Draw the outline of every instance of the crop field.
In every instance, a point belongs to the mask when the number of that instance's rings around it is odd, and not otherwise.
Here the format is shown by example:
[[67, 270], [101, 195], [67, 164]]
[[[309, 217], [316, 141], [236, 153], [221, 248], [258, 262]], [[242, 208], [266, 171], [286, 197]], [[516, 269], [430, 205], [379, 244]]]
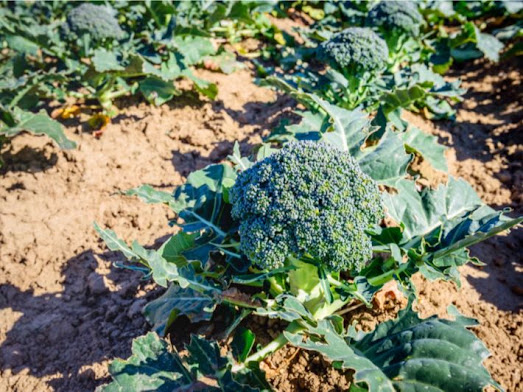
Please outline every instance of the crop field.
[[87, 391], [108, 392], [183, 391], [266, 392], [523, 391], [523, 172], [522, 1], [302, 1], [0, 1], [0, 392]]

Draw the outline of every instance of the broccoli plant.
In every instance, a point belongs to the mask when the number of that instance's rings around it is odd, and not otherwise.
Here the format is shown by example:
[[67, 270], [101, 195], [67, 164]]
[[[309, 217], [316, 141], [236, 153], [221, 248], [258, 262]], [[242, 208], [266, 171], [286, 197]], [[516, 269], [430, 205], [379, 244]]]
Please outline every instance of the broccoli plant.
[[116, 11], [109, 7], [88, 3], [84, 3], [68, 11], [64, 27], [64, 37], [68, 40], [75, 38], [81, 42], [84, 49], [84, 54], [87, 55], [90, 42], [96, 46], [111, 43], [124, 37], [125, 33], [120, 26], [116, 17]]
[[173, 2], [107, 2], [103, 5], [87, 2], [79, 4], [74, 2], [59, 3], [49, 2], [6, 2], [0, 10], [0, 41], [4, 48], [0, 61], [0, 73], [5, 81], [0, 84], [0, 103], [8, 114], [5, 121], [0, 118], [3, 135], [13, 135], [21, 125], [17, 120], [22, 112], [44, 115], [47, 103], [54, 101], [64, 105], [62, 114], [71, 113], [68, 106], [74, 103], [75, 111], [95, 111], [93, 119], [103, 118], [106, 124], [118, 111], [114, 101], [121, 96], [140, 94], [151, 104], [160, 105], [183, 93], [174, 83], [181, 79], [189, 79], [197, 92], [213, 100], [217, 93], [216, 85], [197, 77], [192, 71], [193, 67], [202, 66], [230, 74], [238, 65], [233, 54], [217, 43], [222, 43], [225, 36], [233, 42], [248, 36], [261, 35], [274, 38], [279, 32], [265, 15], [275, 5], [243, 2]]
[[346, 100], [349, 108], [357, 107], [361, 102], [365, 101], [369, 84], [372, 82], [377, 73], [385, 67], [387, 62], [388, 52], [385, 42], [376, 34], [370, 29], [354, 27], [346, 29], [341, 32], [336, 34], [328, 40], [320, 44], [318, 48], [318, 58], [324, 61], [328, 64], [336, 71], [342, 74], [347, 81], [347, 85], [342, 93], [336, 92], [332, 93], [338, 94]]
[[[320, 95], [331, 102], [335, 102], [348, 109], [353, 109], [361, 105], [371, 108], [375, 108], [378, 98], [375, 83], [380, 73], [387, 65], [388, 51], [385, 41], [369, 28], [351, 27], [333, 35], [328, 39], [317, 46], [315, 52], [317, 60], [327, 66], [324, 74], [316, 72], [312, 67], [304, 66], [293, 74], [267, 78], [266, 83], [292, 93], [300, 91], [313, 92]], [[299, 93], [295, 96], [300, 99]]]
[[[420, 7], [429, 28], [433, 33], [430, 38], [430, 45], [432, 49], [432, 55], [430, 61], [438, 72], [443, 73], [447, 71], [454, 62], [462, 62], [483, 57], [494, 62], [520, 53], [521, 19], [523, 15], [523, 7], [521, 2], [511, 1], [490, 1], [459, 1], [446, 4], [439, 2], [432, 2], [420, 3]], [[505, 45], [508, 50], [502, 55]]]
[[[332, 35], [328, 39], [318, 44], [314, 52], [317, 56], [308, 63], [304, 63], [292, 72], [283, 73], [265, 78], [263, 83], [277, 88], [289, 94], [312, 110], [317, 110], [317, 106], [310, 95], [317, 95], [328, 102], [349, 110], [361, 107], [370, 112], [380, 108], [387, 118], [398, 117], [398, 113], [402, 108], [416, 112], [421, 111], [428, 117], [435, 119], [454, 119], [455, 112], [450, 104], [460, 100], [466, 90], [460, 89], [460, 81], [448, 82], [425, 65], [418, 63], [411, 63], [413, 56], [409, 57], [409, 61], [399, 61], [398, 58], [406, 59], [401, 48], [394, 47], [390, 50], [384, 40], [370, 28], [351, 27]], [[327, 66], [325, 70], [318, 70], [318, 61]], [[404, 42], [419, 42], [413, 39]]]
[[[35, 121], [47, 116], [48, 104], [52, 101], [63, 104], [62, 113], [68, 113], [68, 105], [74, 102], [76, 109], [95, 112], [95, 118], [101, 114], [108, 120], [118, 112], [114, 103], [117, 98], [131, 94], [141, 94], [148, 101], [156, 105], [165, 103], [181, 93], [174, 83], [181, 78], [190, 79], [198, 92], [212, 99], [217, 95], [216, 85], [196, 77], [190, 68], [200, 63], [208, 56], [223, 55], [205, 35], [175, 28], [176, 15], [172, 14], [170, 8], [155, 9], [156, 4], [145, 4], [131, 3], [114, 8], [108, 5], [65, 3], [60, 6], [50, 2], [20, 2], [6, 4], [0, 11], [0, 40], [4, 48], [0, 61], [0, 72], [3, 80], [0, 84], [0, 133], [5, 140], [22, 131], [48, 134], [64, 147], [73, 147], [73, 143], [66, 140], [59, 123], [48, 117], [42, 121]], [[163, 13], [167, 14], [165, 24], [151, 26], [150, 19]]]
[[[258, 363], [287, 344], [321, 353], [339, 369], [350, 371], [354, 390], [396, 391], [420, 384], [435, 389], [481, 391], [488, 385], [498, 386], [481, 364], [488, 354], [486, 348], [467, 328], [476, 322], [462, 316], [452, 307], [449, 312], [456, 320], [420, 319], [412, 307], [415, 290], [411, 277], [419, 272], [429, 279], [451, 280], [459, 284], [459, 267], [472, 260], [465, 248], [523, 222], [523, 218], [512, 219], [484, 205], [469, 185], [453, 178], [436, 189], [423, 188], [409, 177], [406, 168], [412, 158], [405, 151], [404, 142], [415, 147], [419, 134], [411, 134], [407, 140], [387, 128], [377, 144], [366, 144], [370, 122], [361, 111], [336, 113], [337, 108], [318, 100], [334, 117], [330, 128], [308, 117], [301, 136], [307, 140], [286, 143], [279, 151], [263, 144], [253, 158], [243, 157], [236, 145], [229, 163], [212, 165], [191, 174], [186, 183], [170, 194], [145, 186], [126, 191], [127, 195], [136, 195], [149, 203], [165, 203], [176, 213], [180, 231], [164, 242], [157, 251], [146, 249], [134, 242], [131, 248], [112, 231], [95, 227], [110, 249], [121, 251], [130, 262], [128, 268], [142, 270], [159, 285], [168, 288], [163, 295], [145, 306], [144, 313], [156, 333], [163, 336], [174, 333], [173, 324], [181, 315], [196, 323], [211, 323], [218, 314], [224, 328], [204, 338], [194, 336], [187, 346], [188, 357], [170, 351], [154, 333], [136, 340], [130, 359], [115, 361], [110, 370], [115, 381], [100, 390], [144, 390], [144, 385], [160, 390], [270, 391]], [[397, 319], [388, 321], [369, 333], [357, 332], [351, 322], [350, 307], [359, 303], [371, 306], [374, 295], [384, 284], [395, 280], [410, 301]], [[244, 321], [252, 315], [278, 319], [282, 322], [281, 332], [274, 340], [254, 350], [257, 338]]]
[[387, 48], [384, 44], [384, 41], [370, 29], [354, 27], [344, 30], [321, 44], [318, 49], [319, 58], [327, 61], [331, 66], [349, 74], [361, 74], [384, 68], [388, 54]]
[[420, 26], [423, 22], [423, 18], [419, 11], [415, 2], [409, 1], [381, 1], [370, 10], [368, 17], [369, 24], [379, 27], [382, 32], [386, 32], [389, 35], [401, 35], [406, 34], [414, 36], [418, 36], [420, 32]]

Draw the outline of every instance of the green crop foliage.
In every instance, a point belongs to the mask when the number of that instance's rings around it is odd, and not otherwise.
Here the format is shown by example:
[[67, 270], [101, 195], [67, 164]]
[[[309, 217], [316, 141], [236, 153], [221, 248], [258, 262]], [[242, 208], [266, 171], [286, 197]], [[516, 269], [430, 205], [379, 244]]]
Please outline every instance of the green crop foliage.
[[[287, 142], [280, 151], [263, 144], [254, 157], [242, 157], [237, 144], [229, 158], [234, 167], [226, 163], [208, 166], [191, 174], [186, 182], [172, 194], [144, 186], [126, 191], [150, 203], [164, 203], [176, 213], [180, 230], [156, 250], [145, 249], [135, 242], [131, 248], [112, 231], [95, 227], [110, 249], [120, 251], [131, 262], [125, 267], [143, 272], [166, 290], [164, 294], [144, 307], [144, 313], [155, 332], [136, 339], [130, 359], [115, 361], [110, 370], [115, 381], [99, 389], [103, 391], [143, 390], [142, 385], [157, 390], [181, 391], [190, 389], [266, 391], [270, 390], [258, 363], [287, 344], [322, 354], [338, 368], [352, 371], [352, 389], [394, 392], [418, 384], [446, 391], [458, 390], [465, 384], [470, 391], [481, 391], [488, 385], [500, 388], [481, 364], [489, 352], [468, 328], [477, 323], [448, 308], [455, 320], [421, 319], [412, 308], [415, 292], [411, 279], [414, 274], [460, 283], [458, 267], [475, 260], [468, 255], [467, 247], [520, 224], [523, 218], [511, 218], [484, 205], [468, 183], [450, 178], [448, 183], [435, 189], [422, 188], [410, 178], [407, 169], [411, 159], [403, 145], [409, 145], [411, 151], [420, 151], [440, 166], [441, 160], [433, 155], [432, 141], [411, 130], [403, 136], [387, 129], [376, 145], [366, 146], [364, 133], [370, 122], [363, 112], [340, 109], [316, 98], [326, 114], [316, 116], [305, 111], [303, 122], [287, 130], [287, 140], [306, 140]], [[344, 313], [347, 306], [361, 303], [371, 306], [375, 292], [394, 279], [409, 299], [409, 304], [396, 319], [378, 325], [374, 331], [363, 333], [346, 327], [338, 313]], [[231, 315], [225, 323], [223, 338], [232, 338], [231, 349], [226, 355], [217, 342], [194, 336], [187, 346], [188, 357], [169, 350], [158, 335], [176, 332], [171, 328], [178, 317], [183, 316], [196, 323], [212, 323], [216, 311]], [[238, 324], [251, 314], [283, 321], [288, 326], [273, 341], [254, 350], [256, 335]], [[392, 225], [385, 225], [382, 216], [383, 206]], [[386, 185], [391, 191], [377, 189], [376, 183]]]
[[0, 40], [3, 50], [0, 59], [0, 72], [2, 79], [0, 86], [0, 135], [4, 143], [22, 131], [51, 136], [61, 147], [70, 148], [75, 144], [70, 141], [63, 143], [65, 137], [60, 123], [48, 117], [41, 122], [27, 120], [32, 118], [39, 119], [47, 115], [48, 105], [52, 100], [64, 105], [64, 112], [73, 104], [81, 110], [92, 111], [108, 120], [118, 113], [117, 100], [123, 96], [136, 95], [155, 105], [161, 105], [183, 94], [175, 83], [182, 78], [190, 80], [196, 93], [213, 100], [217, 94], [217, 86], [196, 76], [192, 69], [204, 66], [213, 70], [230, 73], [240, 66], [234, 55], [216, 42], [236, 42], [246, 37], [266, 37], [271, 40], [278, 31], [264, 14], [274, 8], [274, 4], [258, 4], [254, 2], [144, 2], [107, 2], [103, 4], [67, 2], [5, 2], [0, 8]]
[[[469, 184], [449, 176], [448, 182], [432, 189], [419, 181], [412, 163], [415, 155], [428, 162], [435, 170], [447, 171], [443, 145], [401, 119], [401, 110], [422, 111], [431, 119], [452, 118], [454, 112], [450, 104], [461, 99], [460, 81], [449, 83], [441, 75], [448, 61], [474, 45], [486, 55], [499, 52], [500, 46], [474, 22], [490, 11], [506, 17], [512, 12], [493, 1], [485, 5], [460, 2], [444, 5], [408, 2], [298, 2], [291, 4], [316, 20], [309, 29], [300, 31], [303, 45], [284, 35], [276, 37], [262, 18], [255, 18], [258, 33], [272, 35], [262, 55], [274, 56], [284, 71], [279, 77], [261, 60], [256, 63], [265, 82], [289, 94], [305, 106], [298, 124], [281, 123], [251, 157], [242, 156], [237, 143], [227, 161], [191, 173], [184, 184], [170, 194], [146, 185], [124, 192], [150, 203], [163, 203], [173, 211], [179, 231], [154, 250], [123, 242], [113, 231], [94, 226], [111, 250], [120, 251], [128, 261], [119, 265], [142, 272], [165, 290], [164, 294], [146, 305], [143, 313], [155, 331], [134, 341], [132, 355], [126, 360], [115, 360], [109, 369], [114, 381], [99, 388], [103, 391], [153, 390], [270, 391], [258, 363], [287, 344], [321, 354], [335, 366], [351, 375], [351, 391], [401, 391], [422, 385], [424, 389], [448, 391], [482, 391], [489, 386], [500, 389], [481, 363], [490, 353], [468, 328], [478, 324], [451, 307], [447, 310], [453, 320], [419, 317], [413, 307], [416, 292], [412, 279], [417, 273], [430, 280], [450, 281], [460, 286], [460, 266], [479, 261], [469, 256], [468, 247], [521, 224], [523, 217], [512, 218], [485, 205]], [[343, 317], [357, 303], [371, 307], [376, 292], [393, 280], [408, 299], [408, 306], [394, 318], [365, 333], [345, 324]], [[218, 314], [223, 325], [218, 341], [193, 336], [183, 356], [168, 348], [162, 337], [176, 332], [172, 325], [182, 316], [194, 323], [213, 323]], [[199, 18], [204, 12], [192, 3], [177, 3], [183, 27], [206, 26], [233, 43], [246, 36], [244, 31], [231, 31], [227, 23], [217, 25]], [[242, 321], [252, 315], [280, 320], [285, 327], [273, 341], [259, 346], [254, 332], [246, 329]], [[264, 3], [252, 3], [246, 8], [234, 3], [209, 5], [211, 15], [236, 15], [235, 26], [245, 26], [248, 17], [239, 10], [263, 10]], [[446, 36], [438, 29], [449, 21], [462, 23], [458, 33]], [[165, 25], [171, 18], [154, 18], [154, 25]], [[101, 67], [112, 63], [99, 53]], [[284, 4], [271, 9], [283, 11], [292, 5]], [[156, 91], [149, 85], [141, 91]]]
[[387, 39], [390, 35], [405, 34], [416, 36], [420, 35], [420, 28], [423, 21], [423, 18], [419, 11], [416, 3], [411, 1], [381, 1], [373, 7], [372, 7], [368, 15], [367, 23], [372, 26], [378, 26]]

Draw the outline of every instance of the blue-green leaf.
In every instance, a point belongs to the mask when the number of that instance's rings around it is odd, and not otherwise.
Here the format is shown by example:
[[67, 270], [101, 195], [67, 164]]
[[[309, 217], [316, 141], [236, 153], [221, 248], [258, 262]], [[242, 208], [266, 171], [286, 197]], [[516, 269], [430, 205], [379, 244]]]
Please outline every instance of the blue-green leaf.
[[445, 147], [439, 144], [436, 137], [425, 133], [418, 128], [414, 127], [410, 127], [406, 132], [402, 133], [402, 138], [408, 151], [416, 152], [429, 162], [435, 169], [445, 172], [447, 172], [448, 168], [445, 156]]
[[176, 284], [172, 284], [169, 288], [163, 295], [147, 304], [144, 309], [144, 314], [147, 320], [153, 327], [154, 331], [163, 336], [173, 321], [180, 316], [185, 316], [192, 322], [209, 321], [212, 316], [215, 304], [211, 298], [203, 294], [188, 287], [183, 288]]
[[4, 135], [11, 137], [21, 132], [26, 131], [36, 135], [46, 135], [56, 142], [62, 149], [71, 149], [76, 148], [76, 143], [67, 138], [60, 123], [50, 118], [44, 110], [37, 113], [28, 112], [15, 107], [12, 113], [12, 118], [14, 125], [9, 126], [0, 122], [0, 135]]
[[175, 96], [181, 95], [181, 91], [177, 89], [174, 85], [172, 81], [166, 81], [160, 78], [153, 76], [149, 76], [142, 80], [138, 83], [139, 89], [149, 103], [159, 106], [171, 100]]
[[141, 185], [141, 186], [124, 191], [123, 194], [130, 196], [136, 196], [145, 202], [149, 204], [153, 204], [160, 203], [168, 204], [174, 199], [171, 193], [156, 190], [152, 186], [148, 185]]
[[446, 391], [481, 391], [488, 385], [500, 388], [481, 364], [489, 354], [482, 342], [465, 327], [476, 325], [475, 321], [461, 316], [454, 308], [449, 311], [456, 319], [454, 321], [439, 319], [435, 316], [425, 319], [420, 319], [410, 306], [401, 312], [398, 318], [378, 325], [375, 330], [369, 333], [351, 331], [348, 336], [341, 335], [331, 320], [322, 320], [315, 326], [311, 326], [303, 333], [293, 334], [285, 332], [287, 339], [295, 346], [319, 352], [343, 368], [355, 370], [354, 380], [361, 388], [365, 383], [370, 392], [390, 392], [411, 390]]
[[416, 185], [413, 181], [404, 180], [397, 183], [398, 193], [394, 194], [387, 193], [383, 194], [383, 199], [389, 215], [404, 227], [404, 235], [408, 238], [425, 235], [441, 225], [443, 221], [455, 218], [482, 205], [482, 201], [469, 184], [462, 179], [457, 180], [451, 177], [447, 186], [441, 184], [435, 191], [427, 188], [418, 193]]
[[132, 349], [133, 355], [127, 360], [117, 359], [112, 362], [109, 367], [109, 371], [114, 381], [107, 385], [100, 387], [97, 391], [104, 392], [124, 392], [131, 391], [142, 392], [149, 391], [168, 392], [177, 391], [196, 382], [192, 374], [183, 364], [180, 357], [177, 354], [168, 352], [166, 343], [153, 333], [150, 333], [134, 340]]

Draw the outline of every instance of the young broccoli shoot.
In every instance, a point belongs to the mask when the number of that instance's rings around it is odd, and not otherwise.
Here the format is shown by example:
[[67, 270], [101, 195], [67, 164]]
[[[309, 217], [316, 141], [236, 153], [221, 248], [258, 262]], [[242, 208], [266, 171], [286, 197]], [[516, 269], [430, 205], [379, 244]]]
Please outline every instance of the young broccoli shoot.
[[311, 258], [330, 271], [351, 270], [359, 271], [372, 256], [371, 240], [364, 230], [379, 222], [383, 215], [380, 193], [375, 182], [361, 170], [355, 159], [347, 153], [327, 144], [308, 141], [288, 143], [285, 147], [241, 173], [231, 191], [232, 216], [240, 222], [240, 249], [254, 264], [263, 269], [279, 268], [290, 258]]
[[106, 6], [96, 5], [89, 3], [83, 3], [69, 12], [67, 16], [67, 28], [78, 36], [89, 34], [93, 40], [98, 42], [106, 40], [119, 39], [123, 37], [124, 33], [119, 24], [112, 9]]
[[378, 36], [375, 32], [368, 28], [350, 27], [336, 34], [327, 41], [323, 42], [319, 47], [319, 58], [329, 63], [332, 67], [341, 71], [347, 71], [356, 74], [362, 73], [366, 71], [374, 71], [385, 67], [388, 56], [388, 49], [384, 40]]

